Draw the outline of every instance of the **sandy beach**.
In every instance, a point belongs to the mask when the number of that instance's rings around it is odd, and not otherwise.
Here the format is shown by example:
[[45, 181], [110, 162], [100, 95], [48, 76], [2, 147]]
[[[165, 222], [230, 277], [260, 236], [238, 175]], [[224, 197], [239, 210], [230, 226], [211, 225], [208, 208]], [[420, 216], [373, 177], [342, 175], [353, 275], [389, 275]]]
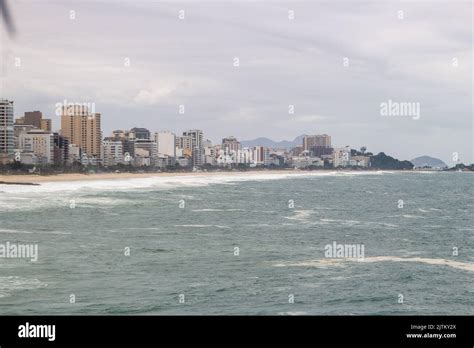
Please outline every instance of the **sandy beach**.
[[267, 174], [287, 174], [308, 173], [304, 171], [286, 170], [258, 170], [254, 171], [216, 172], [178, 172], [174, 173], [170, 172], [156, 173], [107, 173], [85, 174], [71, 173], [73, 174], [41, 175], [26, 174], [24, 175], [0, 175], [0, 182], [11, 183], [32, 183], [55, 182], [81, 181], [100, 180], [134, 179], [139, 178], [162, 177], [191, 176], [200, 176], [223, 175], [230, 176], [234, 175]]

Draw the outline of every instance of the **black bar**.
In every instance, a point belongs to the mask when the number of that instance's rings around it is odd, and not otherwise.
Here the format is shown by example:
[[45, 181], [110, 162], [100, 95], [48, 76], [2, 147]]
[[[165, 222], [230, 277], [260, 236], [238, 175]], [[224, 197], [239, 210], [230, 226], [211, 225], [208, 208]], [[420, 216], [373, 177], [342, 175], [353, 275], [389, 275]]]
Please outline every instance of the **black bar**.
[[[281, 316], [84, 316], [0, 316], [0, 348], [20, 346], [46, 346], [95, 344], [100, 345], [120, 345], [135, 346], [149, 344], [220, 345], [239, 344], [263, 344], [292, 346], [299, 345], [372, 345], [447, 346], [473, 347], [474, 340], [473, 329], [473, 316]], [[55, 341], [49, 341], [47, 337], [19, 337], [20, 325], [39, 325], [55, 325]], [[424, 335], [443, 334], [455, 335], [456, 337], [433, 338], [433, 336], [421, 338], [408, 338], [406, 334], [419, 334]]]

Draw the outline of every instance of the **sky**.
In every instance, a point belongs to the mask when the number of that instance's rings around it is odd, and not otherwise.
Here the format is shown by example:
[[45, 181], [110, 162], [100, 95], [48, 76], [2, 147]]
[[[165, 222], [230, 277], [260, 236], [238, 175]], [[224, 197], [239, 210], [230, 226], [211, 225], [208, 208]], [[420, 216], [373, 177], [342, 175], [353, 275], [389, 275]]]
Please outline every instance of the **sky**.
[[[96, 112], [102, 113], [102, 132], [106, 137], [112, 130], [145, 127], [152, 131], [169, 130], [179, 134], [188, 129], [203, 129], [205, 137], [217, 144], [224, 137], [232, 135], [243, 141], [265, 136], [276, 141], [291, 140], [302, 134], [331, 134], [333, 146], [367, 147], [368, 151], [385, 153], [400, 159], [409, 159], [428, 154], [453, 165], [456, 158], [465, 163], [472, 163], [474, 146], [472, 65], [473, 29], [473, 6], [471, 1], [238, 1], [120, 1], [18, 0], [9, 2], [16, 29], [15, 37], [8, 35], [2, 22], [0, 29], [0, 97], [14, 100], [16, 117], [27, 111], [38, 110], [53, 120], [53, 129], [60, 129], [59, 116], [55, 115], [56, 104], [61, 102], [94, 103]], [[412, 105], [414, 109], [387, 115], [381, 112], [381, 105]], [[184, 114], [179, 113], [179, 105], [184, 105]]]

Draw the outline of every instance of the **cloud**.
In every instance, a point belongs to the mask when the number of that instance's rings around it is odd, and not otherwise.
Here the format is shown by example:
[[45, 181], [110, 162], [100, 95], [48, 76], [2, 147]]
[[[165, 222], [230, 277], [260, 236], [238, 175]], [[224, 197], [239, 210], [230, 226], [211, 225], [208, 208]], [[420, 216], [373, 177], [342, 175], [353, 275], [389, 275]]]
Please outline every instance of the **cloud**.
[[170, 97], [170, 96], [176, 89], [173, 87], [168, 87], [154, 86], [145, 90], [140, 90], [138, 94], [134, 98], [135, 103], [140, 104], [149, 105], [153, 105], [165, 99]]

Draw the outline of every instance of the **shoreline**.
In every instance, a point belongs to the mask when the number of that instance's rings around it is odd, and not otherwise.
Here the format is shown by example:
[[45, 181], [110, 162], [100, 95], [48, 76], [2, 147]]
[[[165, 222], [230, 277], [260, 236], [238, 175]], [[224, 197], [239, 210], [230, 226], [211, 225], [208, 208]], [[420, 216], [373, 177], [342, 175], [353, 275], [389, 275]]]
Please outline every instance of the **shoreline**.
[[4, 175], [0, 174], [0, 184], [10, 185], [14, 184], [23, 185], [52, 182], [84, 181], [105, 180], [134, 179], [161, 177], [192, 176], [203, 176], [226, 175], [230, 176], [252, 174], [299, 174], [310, 173], [305, 171], [283, 170], [274, 170], [268, 171], [256, 170], [254, 171], [242, 171], [228, 172], [224, 171], [218, 172], [167, 172], [145, 173], [100, 173], [88, 174], [76, 173], [58, 174], [46, 175], [24, 174]]
[[[145, 173], [100, 173], [90, 174], [74, 173], [46, 175], [24, 174], [12, 174], [4, 175], [0, 174], [0, 185], [28, 185], [51, 182], [85, 181], [104, 180], [134, 179], [160, 177], [193, 176], [206, 176], [225, 175], [227, 176], [261, 174], [279, 174], [296, 175], [318, 173], [366, 173], [389, 172], [426, 172], [424, 171], [376, 170], [360, 170], [356, 171], [350, 170], [330, 170], [310, 171], [294, 170], [257, 170], [241, 171], [183, 172], [167, 172]], [[434, 171], [425, 171], [431, 173]]]

